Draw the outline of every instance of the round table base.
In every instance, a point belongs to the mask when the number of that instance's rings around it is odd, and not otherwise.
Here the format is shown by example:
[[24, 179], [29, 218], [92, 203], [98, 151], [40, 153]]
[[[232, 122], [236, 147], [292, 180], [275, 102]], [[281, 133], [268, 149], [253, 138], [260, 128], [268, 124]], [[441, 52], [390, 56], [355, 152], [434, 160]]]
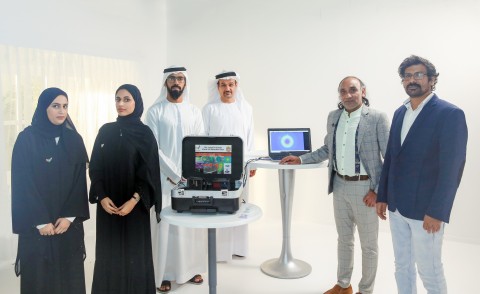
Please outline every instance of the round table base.
[[277, 258], [275, 259], [271, 259], [266, 261], [262, 263], [261, 268], [262, 272], [268, 275], [276, 278], [289, 279], [293, 279], [305, 277], [311, 273], [312, 269], [310, 265], [302, 260], [294, 259], [286, 263], [282, 262]]

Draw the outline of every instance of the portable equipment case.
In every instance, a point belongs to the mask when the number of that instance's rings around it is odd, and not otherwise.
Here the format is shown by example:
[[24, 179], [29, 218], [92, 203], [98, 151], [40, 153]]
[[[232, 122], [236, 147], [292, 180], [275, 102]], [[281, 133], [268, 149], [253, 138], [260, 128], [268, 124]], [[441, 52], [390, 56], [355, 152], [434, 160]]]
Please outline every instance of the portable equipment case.
[[242, 175], [243, 173], [243, 142], [241, 138], [237, 137], [216, 137], [186, 136], [182, 142], [182, 176], [186, 181], [179, 184], [171, 191], [172, 209], [181, 212], [185, 211], [205, 213], [217, 212], [234, 213], [239, 209], [240, 201], [240, 197], [243, 191]]

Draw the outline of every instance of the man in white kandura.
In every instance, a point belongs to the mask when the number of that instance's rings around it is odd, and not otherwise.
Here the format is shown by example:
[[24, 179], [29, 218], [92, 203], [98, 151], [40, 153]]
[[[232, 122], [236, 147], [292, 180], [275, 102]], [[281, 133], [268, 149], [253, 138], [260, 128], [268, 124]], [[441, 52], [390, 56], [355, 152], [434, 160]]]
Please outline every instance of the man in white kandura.
[[[207, 105], [202, 110], [206, 134], [209, 136], [236, 136], [242, 138], [244, 145], [244, 155], [254, 149], [254, 129], [252, 109], [250, 105], [245, 99], [239, 85], [239, 75], [232, 71], [226, 72], [224, 71], [216, 76], [209, 84], [209, 97]], [[248, 226], [244, 225], [238, 227], [217, 229], [217, 261], [227, 261], [232, 260], [232, 256], [246, 257], [248, 250]], [[248, 184], [247, 184], [241, 197], [242, 201], [248, 201]], [[249, 170], [250, 177], [255, 174], [255, 170]]]
[[[158, 144], [163, 199], [162, 200], [163, 207], [171, 206], [171, 189], [182, 179], [182, 141], [185, 136], [194, 135], [204, 135], [204, 126], [200, 110], [189, 102], [189, 81], [185, 67], [169, 67], [164, 70], [163, 85], [160, 96], [150, 108], [147, 113], [146, 124], [152, 129]], [[163, 221], [157, 223], [152, 213], [152, 243], [156, 285], [161, 285], [156, 290], [161, 293], [168, 293], [171, 289], [171, 281], [175, 281], [178, 285], [186, 282], [197, 284], [204, 283], [200, 273], [206, 272], [207, 250], [207, 238], [206, 230], [187, 228], [170, 225]]]

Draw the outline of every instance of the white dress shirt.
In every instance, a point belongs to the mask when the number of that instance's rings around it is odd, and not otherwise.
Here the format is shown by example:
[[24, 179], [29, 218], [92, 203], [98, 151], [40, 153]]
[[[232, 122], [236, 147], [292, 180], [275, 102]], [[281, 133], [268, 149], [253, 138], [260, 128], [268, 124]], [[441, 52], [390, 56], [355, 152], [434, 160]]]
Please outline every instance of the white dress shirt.
[[[339, 174], [349, 176], [355, 176], [355, 136], [361, 117], [363, 105], [359, 108], [349, 114], [345, 109], [341, 114], [336, 131], [336, 170]], [[368, 175], [362, 163], [360, 161], [360, 175]]]
[[433, 92], [425, 98], [418, 106], [415, 110], [413, 110], [410, 101], [411, 97], [404, 102], [404, 106], [408, 109], [407, 110], [405, 114], [402, 126], [401, 135], [401, 143], [403, 146], [403, 143], [410, 129], [417, 117], [419, 115], [423, 108], [430, 100], [433, 96], [434, 94]]

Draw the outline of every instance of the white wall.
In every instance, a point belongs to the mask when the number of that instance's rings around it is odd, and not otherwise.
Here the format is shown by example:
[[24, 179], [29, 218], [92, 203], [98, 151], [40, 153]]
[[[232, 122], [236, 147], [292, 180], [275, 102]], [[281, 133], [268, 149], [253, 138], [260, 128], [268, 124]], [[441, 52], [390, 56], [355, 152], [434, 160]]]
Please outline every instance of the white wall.
[[46, 0], [42, 1], [30, 0], [0, 0], [0, 44], [11, 45], [22, 47], [37, 48], [95, 56], [127, 60], [137, 62], [140, 68], [143, 83], [138, 85], [148, 105], [157, 97], [160, 91], [166, 54], [165, 41], [166, 29], [165, 0], [72, 0], [68, 1], [56, 0]]
[[[479, 109], [480, 103], [475, 91], [478, 78], [480, 43], [478, 39], [480, 28], [480, 2], [472, 0], [379, 1], [325, 0], [292, 1], [270, 0], [201, 1], [171, 0], [167, 5], [168, 20], [167, 51], [167, 64], [184, 64], [189, 70], [192, 83], [192, 102], [201, 107], [207, 100], [207, 80], [223, 69], [235, 69], [242, 77], [241, 87], [254, 109], [257, 149], [267, 149], [266, 128], [283, 126], [300, 127], [307, 126], [313, 128], [313, 146], [320, 147], [323, 142], [327, 114], [337, 106], [337, 84], [345, 75], [358, 75], [367, 85], [372, 107], [385, 111], [391, 119], [394, 111], [406, 97], [396, 70], [402, 60], [411, 54], [417, 54], [432, 61], [440, 73], [437, 92], [439, 96], [465, 109], [470, 133], [466, 168], [446, 234], [450, 238], [480, 243], [480, 231], [476, 229], [477, 211], [480, 206], [476, 182], [480, 165], [479, 140], [479, 119], [475, 111]], [[297, 171], [296, 190], [293, 219], [327, 223], [333, 223], [331, 197], [326, 195], [326, 170]], [[252, 181], [252, 199], [263, 207], [266, 217], [280, 218], [277, 177], [274, 171], [260, 170]], [[382, 229], [389, 228], [383, 223]]]

